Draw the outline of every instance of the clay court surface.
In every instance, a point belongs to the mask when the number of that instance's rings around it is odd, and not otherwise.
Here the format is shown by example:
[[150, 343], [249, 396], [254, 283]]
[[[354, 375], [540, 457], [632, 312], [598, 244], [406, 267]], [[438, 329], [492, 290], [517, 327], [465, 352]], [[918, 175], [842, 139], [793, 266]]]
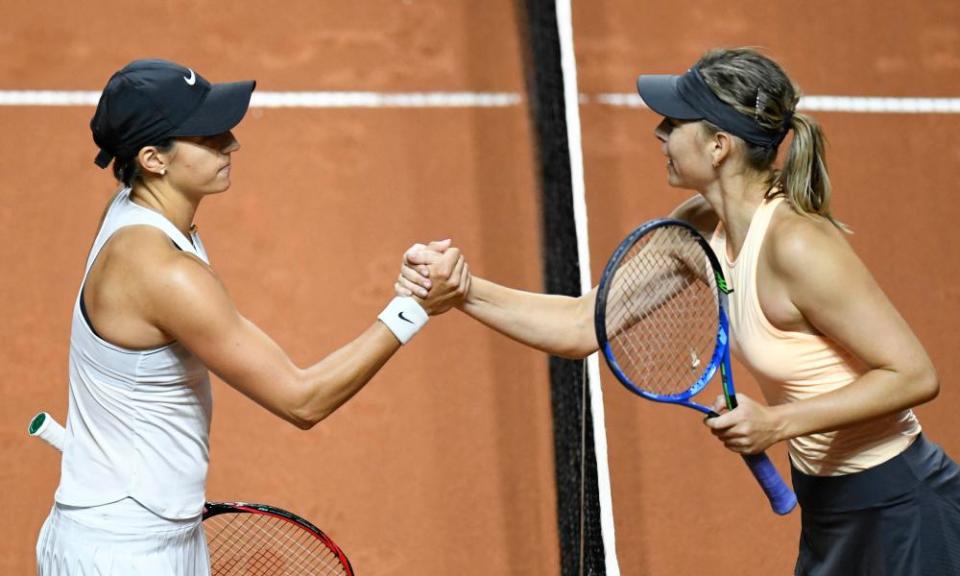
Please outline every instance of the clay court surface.
[[[149, 6], [102, 0], [75, 1], [7, 2], [0, 12], [0, 90], [99, 90], [112, 72], [136, 57], [164, 57], [193, 67], [213, 82], [256, 78], [259, 91], [491, 92], [523, 95], [516, 105], [491, 108], [253, 108], [236, 133], [244, 148], [234, 156], [232, 189], [204, 203], [197, 221], [212, 260], [242, 312], [272, 335], [300, 365], [316, 361], [366, 328], [389, 299], [402, 252], [413, 242], [452, 236], [476, 274], [523, 289], [542, 289], [538, 196], [517, 9], [510, 1], [424, 0], [237, 2], [160, 1]], [[284, 423], [217, 381], [208, 498], [269, 503], [295, 511], [324, 529], [343, 547], [360, 575], [551, 575], [559, 571], [549, 386], [546, 356], [513, 343], [455, 311], [434, 320], [354, 400], [308, 433]], [[36, 534], [52, 503], [60, 462], [55, 452], [25, 437], [26, 422], [40, 408], [65, 418], [69, 319], [97, 219], [115, 186], [109, 174], [94, 167], [88, 107], [0, 106], [0, 319], [0, 461], [0, 502], [7, 516], [0, 537], [0, 574], [31, 574]], [[955, 2], [769, 2], [582, 0], [573, 3], [580, 92], [630, 94], [636, 73], [679, 73], [713, 46], [759, 45], [780, 61], [808, 95], [960, 97], [960, 5]], [[926, 432], [955, 457], [960, 456], [960, 368], [957, 175], [960, 164], [960, 114], [819, 113], [828, 138], [837, 215], [857, 232], [850, 240], [927, 347], [941, 375], [942, 395], [917, 411]], [[691, 412], [645, 403], [604, 374], [603, 387], [618, 561], [623, 575], [772, 575], [792, 572], [800, 516], [774, 517], [741, 462], [716, 443]], [[622, 235], [686, 197], [665, 184], [664, 162], [651, 132], [658, 119], [645, 109], [603, 105], [590, 98], [580, 107], [594, 280]], [[758, 395], [744, 370], [736, 369], [740, 391]], [[788, 473], [785, 451], [771, 451], [780, 472]]]

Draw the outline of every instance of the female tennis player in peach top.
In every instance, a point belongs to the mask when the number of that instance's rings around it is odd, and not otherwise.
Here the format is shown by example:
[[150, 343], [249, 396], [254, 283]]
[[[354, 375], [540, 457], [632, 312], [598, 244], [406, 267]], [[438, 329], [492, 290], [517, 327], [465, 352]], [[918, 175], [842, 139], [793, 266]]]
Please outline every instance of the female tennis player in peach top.
[[[911, 408], [934, 398], [940, 389], [937, 375], [926, 351], [847, 242], [845, 227], [830, 214], [830, 185], [821, 130], [812, 118], [795, 110], [800, 95], [779, 64], [751, 49], [710, 51], [682, 76], [640, 76], [637, 89], [649, 107], [664, 117], [654, 132], [662, 145], [670, 185], [698, 192], [671, 215], [691, 223], [710, 239], [734, 292], [729, 296], [734, 352], [760, 382], [767, 406], [739, 394], [739, 408], [726, 412], [721, 397], [713, 408], [722, 415], [704, 422], [731, 451], [753, 455], [780, 441], [788, 442], [794, 488], [802, 508], [802, 531], [795, 573], [801, 575], [904, 574], [960, 574], [960, 468], [935, 444], [926, 439]], [[597, 348], [593, 322], [595, 291], [576, 299], [517, 291], [474, 277], [462, 311], [512, 338], [555, 355], [581, 358]], [[449, 266], [433, 264], [440, 255], [427, 250], [409, 255], [398, 282], [397, 293], [422, 295], [448, 289]], [[780, 145], [791, 130], [794, 134], [781, 170], [774, 165]]]

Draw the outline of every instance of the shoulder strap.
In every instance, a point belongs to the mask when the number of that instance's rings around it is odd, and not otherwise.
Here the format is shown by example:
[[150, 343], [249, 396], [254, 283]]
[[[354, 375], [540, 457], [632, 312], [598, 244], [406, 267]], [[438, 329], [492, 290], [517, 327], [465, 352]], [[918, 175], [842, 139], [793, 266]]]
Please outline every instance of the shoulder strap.
[[116, 231], [124, 227], [134, 225], [148, 225], [162, 230], [180, 250], [193, 254], [205, 262], [208, 262], [206, 254], [199, 242], [199, 238], [195, 235], [196, 245], [162, 215], [154, 211], [136, 204], [130, 200], [130, 189], [124, 189], [117, 196], [109, 207], [100, 230], [88, 257], [85, 269], [84, 276], [88, 273], [90, 268], [103, 247]]
[[748, 241], [751, 244], [756, 243], [758, 248], [765, 238], [767, 230], [777, 207], [784, 201], [784, 196], [776, 196], [765, 201], [759, 206], [754, 215], [751, 224]]

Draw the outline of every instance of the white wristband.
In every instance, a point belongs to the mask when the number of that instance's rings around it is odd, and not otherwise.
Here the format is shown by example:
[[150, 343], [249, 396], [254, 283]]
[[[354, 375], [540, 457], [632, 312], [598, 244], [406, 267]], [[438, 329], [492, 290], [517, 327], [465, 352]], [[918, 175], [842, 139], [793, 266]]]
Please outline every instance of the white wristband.
[[425, 310], [411, 297], [398, 297], [394, 298], [380, 314], [378, 318], [394, 334], [401, 344], [405, 344], [427, 323], [429, 316]]

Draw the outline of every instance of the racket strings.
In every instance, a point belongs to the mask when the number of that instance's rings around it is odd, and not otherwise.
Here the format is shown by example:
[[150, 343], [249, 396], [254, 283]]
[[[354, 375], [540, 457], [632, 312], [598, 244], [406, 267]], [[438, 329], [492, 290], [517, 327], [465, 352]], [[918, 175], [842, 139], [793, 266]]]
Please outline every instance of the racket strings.
[[309, 575], [344, 575], [348, 573], [341, 563], [338, 555], [318, 536], [304, 528], [283, 519], [265, 514], [247, 513], [230, 513], [211, 517], [204, 522], [211, 562], [211, 573], [215, 576], [242, 575], [246, 576]]
[[717, 318], [716, 285], [709, 262], [699, 242], [685, 228], [666, 226], [649, 232], [631, 247], [621, 260], [608, 295], [606, 307], [606, 327], [608, 340], [623, 373], [638, 387], [659, 396], [680, 394], [688, 390], [710, 364], [717, 332]]
[[[234, 520], [230, 523], [235, 527], [234, 533], [238, 537], [228, 541], [237, 544], [231, 553], [218, 554], [224, 561], [219, 571], [211, 551], [214, 574], [253, 574], [257, 575], [290, 574], [343, 574], [342, 570], [330, 571], [331, 562], [339, 564], [335, 556], [310, 533], [283, 520], [268, 516], [250, 514], [232, 515], [242, 520]], [[217, 552], [227, 552], [226, 548], [220, 547]], [[328, 569], [321, 573], [317, 569]]]

